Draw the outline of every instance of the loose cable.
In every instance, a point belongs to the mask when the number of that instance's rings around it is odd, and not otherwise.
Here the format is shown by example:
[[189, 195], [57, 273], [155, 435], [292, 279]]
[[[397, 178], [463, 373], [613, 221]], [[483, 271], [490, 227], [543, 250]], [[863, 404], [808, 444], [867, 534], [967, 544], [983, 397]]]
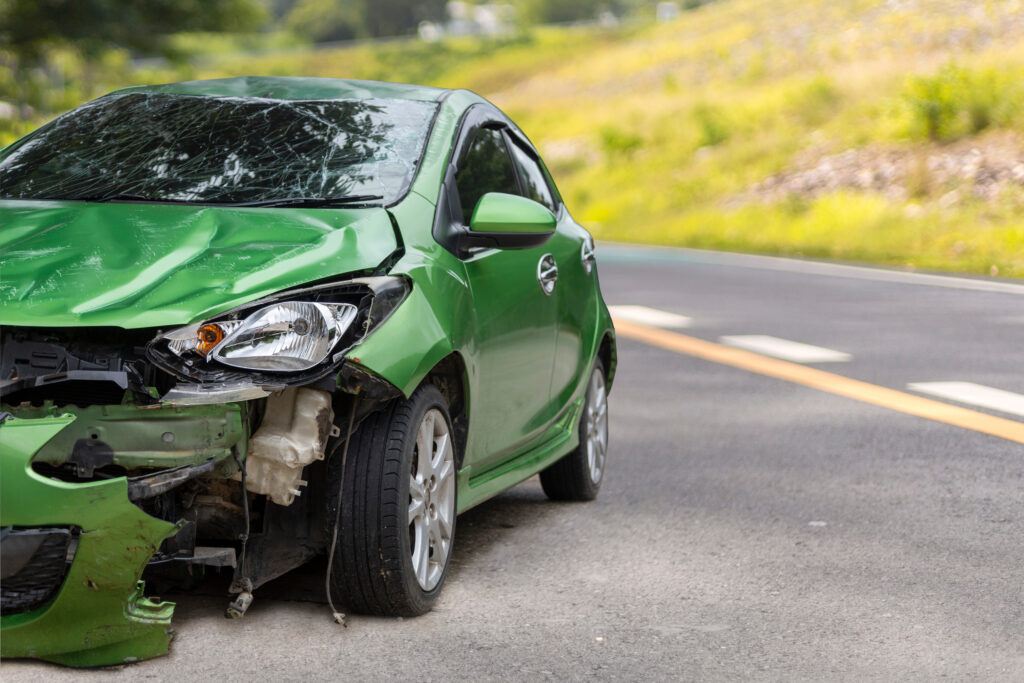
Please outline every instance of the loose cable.
[[346, 469], [347, 455], [352, 434], [356, 409], [359, 400], [354, 398], [352, 404], [345, 442], [343, 447], [336, 508], [336, 516], [333, 529], [332, 540], [328, 558], [328, 565], [325, 580], [325, 590], [328, 603], [332, 611], [332, 615], [336, 623], [346, 626], [345, 615], [338, 610], [334, 604], [331, 589], [331, 578], [336, 546], [339, 532], [345, 473]]

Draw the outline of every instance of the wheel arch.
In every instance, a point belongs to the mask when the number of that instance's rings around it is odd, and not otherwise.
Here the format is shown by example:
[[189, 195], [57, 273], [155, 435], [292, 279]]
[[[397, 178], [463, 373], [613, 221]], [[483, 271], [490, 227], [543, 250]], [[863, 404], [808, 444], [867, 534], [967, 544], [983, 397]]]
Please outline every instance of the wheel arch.
[[467, 369], [462, 355], [456, 351], [444, 357], [429, 370], [421, 383], [433, 383], [441, 392], [447, 402], [455, 438], [457, 464], [461, 466], [467, 445], [470, 409], [470, 398]]
[[607, 389], [610, 393], [617, 366], [617, 348], [614, 331], [610, 329], [604, 332], [598, 349], [598, 356], [601, 360], [606, 372], [606, 379]]

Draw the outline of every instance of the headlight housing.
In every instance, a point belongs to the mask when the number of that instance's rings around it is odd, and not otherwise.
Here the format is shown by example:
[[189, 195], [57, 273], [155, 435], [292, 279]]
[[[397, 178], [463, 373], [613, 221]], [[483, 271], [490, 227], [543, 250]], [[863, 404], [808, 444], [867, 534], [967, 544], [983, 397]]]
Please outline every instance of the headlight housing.
[[325, 376], [341, 365], [345, 353], [391, 314], [405, 298], [410, 288], [407, 279], [396, 277], [372, 277], [302, 288], [251, 303], [202, 322], [178, 328], [156, 338], [147, 348], [147, 354], [157, 365], [188, 382], [227, 384], [240, 382], [279, 385], [305, 384]]
[[286, 301], [261, 308], [243, 319], [188, 326], [168, 333], [169, 348], [180, 356], [190, 352], [205, 355], [207, 360], [213, 359], [231, 367], [270, 372], [293, 372], [307, 370], [323, 362], [356, 318], [358, 311], [357, 306], [345, 303], [321, 303], [298, 301]]

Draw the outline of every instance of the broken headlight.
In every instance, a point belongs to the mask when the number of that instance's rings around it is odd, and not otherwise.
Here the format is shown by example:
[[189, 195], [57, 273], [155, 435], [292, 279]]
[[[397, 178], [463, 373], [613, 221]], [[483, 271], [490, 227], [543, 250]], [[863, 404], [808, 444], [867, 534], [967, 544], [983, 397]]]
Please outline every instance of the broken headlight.
[[195, 354], [236, 368], [272, 372], [293, 372], [307, 370], [324, 361], [356, 318], [358, 311], [357, 306], [345, 303], [319, 303], [299, 301], [286, 301], [261, 308], [243, 319], [204, 323], [180, 328], [167, 334], [168, 348], [179, 357]]
[[315, 381], [329, 374], [341, 364], [347, 351], [360, 342], [398, 307], [410, 290], [410, 282], [403, 277], [375, 276], [298, 288], [256, 301], [160, 335], [147, 346], [147, 356], [157, 365], [181, 381], [197, 388], [300, 385]]

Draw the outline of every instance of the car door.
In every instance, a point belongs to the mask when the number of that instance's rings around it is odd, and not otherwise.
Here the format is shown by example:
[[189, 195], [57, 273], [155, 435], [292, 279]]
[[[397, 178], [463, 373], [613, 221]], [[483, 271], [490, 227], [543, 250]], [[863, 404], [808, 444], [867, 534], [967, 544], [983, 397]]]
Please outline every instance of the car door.
[[587, 375], [589, 356], [584, 355], [582, 332], [586, 326], [587, 315], [592, 309], [595, 294], [593, 264], [593, 242], [588, 233], [574, 221], [562, 202], [535, 150], [517, 131], [509, 129], [507, 133], [511, 155], [518, 174], [524, 196], [548, 207], [559, 218], [555, 233], [545, 246], [554, 259], [559, 275], [552, 297], [556, 305], [556, 346], [550, 381], [552, 409], [559, 410], [572, 400], [581, 379]]
[[[554, 262], [545, 243], [538, 247], [522, 249], [483, 249], [464, 257], [465, 269], [475, 311], [475, 337], [478, 377], [471, 410], [471, 426], [477, 446], [472, 465], [477, 472], [484, 471], [525, 450], [552, 424], [556, 416], [550, 400], [550, 380], [556, 344], [556, 301], [542, 285], [541, 276], [551, 279], [550, 265]], [[487, 192], [522, 193], [500, 122], [486, 121], [470, 129], [456, 155], [457, 165], [454, 177], [463, 223], [467, 225], [478, 200]]]

